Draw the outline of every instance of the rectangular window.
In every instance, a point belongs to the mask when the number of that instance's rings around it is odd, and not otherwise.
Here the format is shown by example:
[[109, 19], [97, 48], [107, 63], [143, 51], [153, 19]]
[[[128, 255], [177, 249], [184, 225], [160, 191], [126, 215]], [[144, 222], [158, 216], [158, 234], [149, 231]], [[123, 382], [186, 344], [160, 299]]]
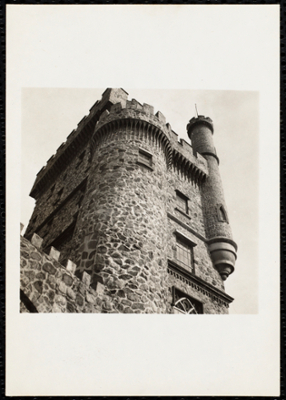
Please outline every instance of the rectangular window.
[[193, 269], [193, 250], [192, 246], [191, 246], [182, 240], [178, 237], [176, 239], [176, 259], [179, 265], [180, 265], [187, 269], [192, 271]]
[[188, 214], [188, 198], [180, 192], [178, 191], [176, 191], [176, 207], [181, 211], [184, 213]]
[[153, 162], [152, 158], [152, 154], [142, 149], [139, 149], [138, 162], [139, 163], [144, 165], [152, 169]]

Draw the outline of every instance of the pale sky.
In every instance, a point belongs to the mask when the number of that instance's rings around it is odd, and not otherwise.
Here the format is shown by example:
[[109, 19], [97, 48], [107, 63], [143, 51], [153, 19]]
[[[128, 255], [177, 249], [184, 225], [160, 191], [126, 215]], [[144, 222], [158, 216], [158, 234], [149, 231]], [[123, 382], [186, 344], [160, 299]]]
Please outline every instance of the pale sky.
[[[155, 112], [159, 110], [163, 113], [175, 132], [182, 138], [189, 142], [186, 130], [187, 123], [195, 114], [195, 103], [200, 114], [211, 117], [214, 123], [214, 141], [220, 161], [220, 170], [234, 239], [238, 245], [238, 257], [235, 271], [225, 282], [226, 292], [235, 299], [230, 308], [230, 313], [256, 313], [258, 301], [257, 295], [258, 207], [258, 115], [259, 97], [257, 92], [227, 91], [155, 90], [123, 88], [129, 93], [129, 99], [135, 98], [142, 104], [144, 102], [155, 106]], [[22, 160], [21, 166], [22, 174], [22, 208], [21, 221], [26, 226], [32, 213], [35, 201], [28, 197], [37, 173], [71, 132], [96, 101], [100, 99], [104, 89], [35, 89], [25, 88], [22, 92]]]

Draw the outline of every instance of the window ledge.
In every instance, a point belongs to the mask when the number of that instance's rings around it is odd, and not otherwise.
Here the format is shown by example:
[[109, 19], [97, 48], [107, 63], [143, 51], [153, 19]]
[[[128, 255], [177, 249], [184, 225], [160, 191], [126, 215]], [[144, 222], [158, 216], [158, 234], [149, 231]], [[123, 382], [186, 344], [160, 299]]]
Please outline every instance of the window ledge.
[[152, 171], [154, 171], [154, 168], [149, 165], [150, 164], [143, 162], [145, 161], [137, 160], [137, 164], [145, 167]]
[[177, 207], [175, 207], [175, 210], [179, 212], [183, 215], [190, 220], [191, 220], [191, 218], [188, 214], [184, 212], [180, 209]]

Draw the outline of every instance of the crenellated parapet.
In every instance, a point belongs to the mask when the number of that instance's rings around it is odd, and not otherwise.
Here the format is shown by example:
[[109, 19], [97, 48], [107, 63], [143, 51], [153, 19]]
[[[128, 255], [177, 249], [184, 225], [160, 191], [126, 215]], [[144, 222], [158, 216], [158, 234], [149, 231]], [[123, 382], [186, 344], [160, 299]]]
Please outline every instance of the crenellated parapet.
[[75, 275], [76, 264], [68, 260], [66, 266], [61, 265], [58, 261], [61, 253], [52, 247], [47, 255], [42, 249], [42, 238], [35, 234], [30, 241], [21, 236], [21, 243], [20, 296], [22, 304], [22, 310], [29, 312], [78, 313], [85, 312], [96, 313], [111, 312], [114, 307], [111, 303], [109, 297], [105, 295], [105, 288], [100, 282], [92, 283], [90, 275], [84, 271], [80, 278]]
[[83, 117], [81, 121], [78, 124], [77, 128], [71, 132], [67, 139], [57, 150], [56, 154], [51, 157], [47, 162], [47, 163], [39, 172], [30, 194], [31, 197], [37, 198], [41, 192], [45, 190], [54, 179], [54, 177], [62, 172], [70, 162], [87, 143], [92, 135], [96, 123], [99, 119], [100, 115], [106, 110], [110, 109], [112, 105], [120, 101], [125, 102], [129, 94], [122, 89], [107, 89], [102, 95], [102, 99], [98, 101], [92, 106], [88, 115]]
[[101, 116], [96, 125], [92, 141], [92, 146], [96, 147], [98, 142], [103, 138], [108, 138], [108, 135], [114, 134], [115, 132], [124, 130], [129, 133], [131, 133], [130, 137], [138, 137], [149, 141], [155, 145], [161, 146], [166, 154], [167, 163], [170, 167], [172, 163], [172, 151], [169, 134], [163, 114], [158, 111], [154, 116], [153, 107], [146, 104], [141, 105], [140, 103], [133, 99], [132, 101], [127, 101], [125, 107], [120, 103], [114, 105], [108, 113], [107, 109]]
[[93, 135], [93, 145], [96, 145], [96, 141], [102, 136], [116, 127], [121, 128], [134, 126], [136, 132], [140, 130], [150, 136], [150, 139], [162, 145], [166, 154], [167, 162], [170, 167], [174, 161], [176, 167], [182, 168], [185, 174], [197, 183], [202, 181], [207, 176], [207, 168], [203, 158], [200, 154], [194, 152], [191, 146], [182, 140], [178, 143], [178, 137], [176, 133], [172, 131], [170, 124], [166, 122], [166, 118], [160, 111], [154, 112], [154, 107], [145, 103], [143, 105], [134, 99], [128, 101], [128, 93], [122, 89], [107, 89], [102, 95], [102, 99], [98, 101], [92, 106], [88, 115], [83, 117], [76, 129], [72, 131], [65, 142], [61, 144], [54, 155], [50, 157], [46, 165], [39, 172], [32, 189], [30, 195], [36, 199], [38, 198], [40, 194], [48, 188], [55, 177], [64, 171], [71, 161], [87, 144]]
[[92, 141], [93, 148], [96, 148], [98, 142], [104, 138], [108, 140], [109, 135], [113, 135], [114, 131], [125, 129], [130, 130], [140, 138], [140, 135], [157, 145], [161, 145], [166, 154], [167, 163], [168, 167], [172, 167], [182, 170], [188, 179], [200, 184], [205, 179], [208, 174], [207, 163], [203, 156], [194, 152], [192, 148], [186, 141], [182, 140], [178, 142], [176, 133], [172, 131], [170, 124], [166, 122], [165, 116], [159, 111], [155, 114], [153, 107], [145, 103], [142, 106], [137, 100], [133, 99], [131, 101], [121, 102], [116, 104], [111, 107], [110, 111], [106, 110], [102, 113], [96, 125]]

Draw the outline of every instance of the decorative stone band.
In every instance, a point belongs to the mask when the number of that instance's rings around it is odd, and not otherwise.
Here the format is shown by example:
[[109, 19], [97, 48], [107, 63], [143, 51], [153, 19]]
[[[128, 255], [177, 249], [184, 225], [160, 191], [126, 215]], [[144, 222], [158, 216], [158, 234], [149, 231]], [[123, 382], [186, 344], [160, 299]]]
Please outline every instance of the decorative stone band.
[[93, 152], [99, 142], [114, 131], [121, 129], [132, 130], [136, 136], [137, 135], [143, 134], [143, 138], [151, 140], [155, 144], [161, 145], [165, 152], [168, 166], [171, 166], [172, 162], [172, 150], [170, 141], [163, 129], [156, 125], [151, 121], [145, 121], [146, 116], [142, 113], [127, 109], [122, 111], [120, 114], [113, 113], [109, 115], [107, 113], [108, 118], [104, 119], [97, 124], [91, 142], [91, 148]]
[[220, 274], [222, 279], [226, 280], [229, 275], [234, 272], [234, 267], [237, 256], [236, 254], [237, 250], [237, 246], [235, 242], [230, 239], [222, 237], [216, 237], [211, 239], [207, 241], [211, 256], [212, 260], [216, 269], [217, 269]]
[[212, 300], [217, 301], [218, 303], [228, 307], [230, 303], [235, 299], [228, 295], [224, 292], [218, 289], [194, 275], [191, 272], [187, 271], [172, 260], [168, 260], [168, 273], [173, 276], [187, 284], [197, 291], [207, 296]]
[[217, 161], [217, 162], [219, 166], [219, 162], [220, 162], [218, 157], [215, 153], [211, 152], [202, 152], [199, 154], [206, 156], [210, 156], [214, 157]]

